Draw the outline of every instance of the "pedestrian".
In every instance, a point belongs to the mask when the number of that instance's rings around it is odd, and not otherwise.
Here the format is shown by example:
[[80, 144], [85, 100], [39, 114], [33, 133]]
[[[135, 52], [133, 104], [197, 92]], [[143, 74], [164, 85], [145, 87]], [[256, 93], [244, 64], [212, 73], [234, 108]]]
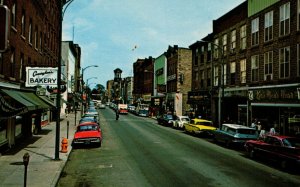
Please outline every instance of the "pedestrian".
[[259, 139], [264, 139], [266, 134], [265, 128], [263, 127], [262, 127], [259, 133]]
[[119, 118], [119, 113], [117, 109], [116, 111], [116, 120], [120, 119]]
[[269, 133], [271, 135], [275, 135], [276, 133], [275, 128], [273, 127], [271, 127]]
[[251, 125], [251, 128], [256, 128], [257, 119], [254, 119]]
[[262, 128], [261, 122], [259, 121], [258, 120], [257, 129], [257, 130], [259, 134]]

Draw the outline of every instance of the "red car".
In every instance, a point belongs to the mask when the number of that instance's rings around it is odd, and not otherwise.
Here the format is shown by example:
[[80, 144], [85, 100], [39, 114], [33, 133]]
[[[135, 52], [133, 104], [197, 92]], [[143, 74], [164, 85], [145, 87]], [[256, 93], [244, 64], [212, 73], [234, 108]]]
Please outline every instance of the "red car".
[[300, 167], [300, 139], [295, 137], [284, 136], [278, 135], [268, 135], [262, 140], [250, 140], [245, 142], [244, 146], [246, 150], [251, 158], [258, 157], [277, 162], [279, 162], [282, 169], [285, 169], [290, 166], [296, 167]]
[[102, 142], [102, 133], [99, 124], [98, 124], [94, 122], [85, 122], [83, 123], [82, 123], [77, 126], [77, 130], [74, 135], [73, 141], [72, 142], [72, 146], [81, 145], [89, 145], [94, 144], [100, 147]]

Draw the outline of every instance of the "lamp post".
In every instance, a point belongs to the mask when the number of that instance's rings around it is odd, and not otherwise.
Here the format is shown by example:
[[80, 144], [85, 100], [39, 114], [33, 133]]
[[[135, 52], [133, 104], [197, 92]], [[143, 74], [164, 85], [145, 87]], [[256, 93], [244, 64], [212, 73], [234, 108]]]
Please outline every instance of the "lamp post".
[[[84, 110], [83, 105], [83, 100], [84, 88], [83, 90], [84, 82], [84, 72], [87, 68], [94, 67], [98, 67], [98, 65], [92, 65], [88, 66], [84, 68], [82, 68], [81, 79], [81, 93], [82, 97], [81, 112], [81, 117], [83, 114], [83, 108]], [[88, 82], [88, 79], [87, 80]]]
[[[55, 160], [59, 160], [59, 147], [60, 141], [59, 143], [60, 137], [60, 125], [61, 101], [61, 59], [62, 61], [61, 52], [62, 31], [62, 27], [63, 17], [65, 12], [68, 7], [73, 1], [74, 0], [60, 0], [59, 7], [59, 11], [60, 31], [58, 35], [59, 49], [58, 57], [58, 61], [57, 66], [58, 66], [57, 77], [57, 85], [56, 104], [56, 128], [55, 147]], [[65, 5], [65, 9], [64, 7]]]
[[[221, 127], [223, 114], [223, 108], [224, 92], [224, 88], [225, 84], [224, 79], [224, 51], [222, 47], [217, 44], [213, 43], [213, 42], [201, 40], [201, 41], [205, 43], [209, 43], [218, 48], [218, 49], [221, 53], [221, 62], [220, 60], [221, 68], [221, 74], [219, 90], [218, 103], [218, 121], [219, 127]], [[213, 87], [213, 84], [212, 85]]]
[[88, 82], [90, 79], [97, 79], [97, 77], [91, 77], [89, 78], [88, 78], [86, 82], [87, 86], [89, 85]]

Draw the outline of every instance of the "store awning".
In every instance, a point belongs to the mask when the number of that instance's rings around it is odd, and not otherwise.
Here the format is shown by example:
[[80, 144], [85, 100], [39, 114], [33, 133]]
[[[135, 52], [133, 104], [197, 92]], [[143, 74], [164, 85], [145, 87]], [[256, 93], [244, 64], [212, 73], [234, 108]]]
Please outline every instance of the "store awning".
[[50, 105], [46, 103], [36, 95], [34, 93], [30, 92], [25, 92], [13, 90], [1, 89], [1, 91], [5, 93], [12, 98], [18, 102], [22, 104], [27, 107], [29, 111], [41, 109], [45, 109], [50, 108], [52, 107]]
[[56, 103], [55, 105], [54, 101], [52, 101], [49, 97], [45, 96], [39, 96], [41, 99], [49, 105], [52, 107], [50, 108], [56, 108]]

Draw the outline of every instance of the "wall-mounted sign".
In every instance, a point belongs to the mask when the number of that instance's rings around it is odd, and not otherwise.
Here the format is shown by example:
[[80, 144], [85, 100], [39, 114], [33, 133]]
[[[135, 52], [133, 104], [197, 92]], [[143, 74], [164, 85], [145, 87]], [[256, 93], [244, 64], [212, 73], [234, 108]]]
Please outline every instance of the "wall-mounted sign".
[[46, 86], [53, 85], [57, 85], [57, 72], [58, 68], [40, 67], [26, 67], [26, 87], [32, 87], [40, 85], [48, 85]]

